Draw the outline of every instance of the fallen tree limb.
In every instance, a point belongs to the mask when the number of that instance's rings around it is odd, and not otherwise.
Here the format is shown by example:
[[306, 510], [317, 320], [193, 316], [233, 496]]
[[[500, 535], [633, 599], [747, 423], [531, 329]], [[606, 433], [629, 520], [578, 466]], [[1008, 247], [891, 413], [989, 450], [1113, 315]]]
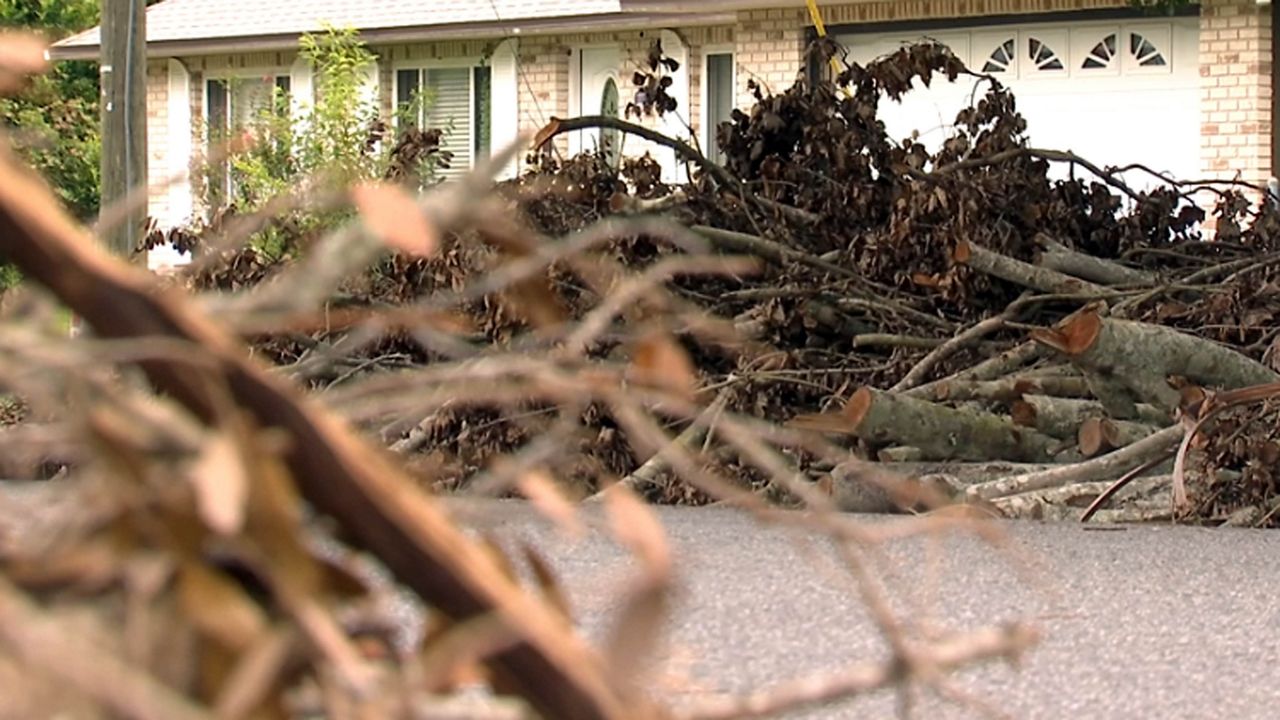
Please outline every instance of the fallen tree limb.
[[199, 358], [158, 357], [137, 363], [155, 387], [173, 397], [204, 422], [215, 423], [227, 392], [261, 427], [280, 428], [290, 439], [283, 458], [304, 497], [318, 511], [332, 516], [355, 544], [369, 550], [427, 603], [455, 620], [490, 615], [507, 622], [520, 640], [490, 658], [497, 675], [548, 717], [591, 719], [632, 717], [646, 705], [637, 699], [626, 700], [606, 679], [599, 658], [544, 603], [528, 596], [504, 574], [489, 554], [452, 525], [443, 509], [421, 492], [382, 451], [369, 446], [336, 417], [300, 394], [295, 388], [251, 359], [240, 343], [198, 311], [186, 297], [174, 290], [157, 289], [153, 276], [109, 256], [62, 211], [46, 186], [15, 165], [7, 148], [0, 146], [0, 252], [28, 277], [46, 286], [104, 338], [159, 337], [190, 341]]
[[608, 492], [620, 486], [634, 490], [645, 484], [655, 484], [660, 474], [670, 468], [670, 458], [675, 453], [691, 453], [696, 445], [702, 442], [711, 430], [716, 418], [724, 409], [728, 400], [728, 392], [721, 392], [709, 406], [693, 420], [687, 428], [672, 440], [670, 444], [653, 455], [634, 471], [614, 484], [606, 486], [582, 502], [600, 502]]
[[1123, 419], [1137, 418], [1139, 404], [1138, 400], [1131, 388], [1120, 378], [1101, 372], [1086, 370], [1084, 374], [1092, 395], [1101, 403], [1107, 414], [1113, 417]]
[[[1081, 424], [1091, 417], [1099, 417], [1107, 414], [1103, 404], [1095, 400], [1058, 397], [1034, 394], [1027, 394], [1010, 406], [1010, 416], [1016, 424], [1034, 428], [1050, 436], [1063, 439], [1076, 438]], [[1143, 404], [1136, 407], [1139, 421], [1151, 425], [1164, 426], [1172, 423], [1172, 417], [1150, 405]]]
[[1086, 309], [1069, 316], [1052, 328], [1035, 329], [1031, 334], [1032, 340], [1064, 355], [1081, 369], [1124, 384], [1138, 399], [1170, 412], [1179, 406], [1180, 393], [1168, 384], [1169, 377], [1180, 376], [1206, 387], [1230, 389], [1275, 382], [1280, 376], [1265, 366], [1227, 347], [1167, 327], [1131, 321], [1104, 318], [1094, 310]]
[[1152, 273], [1127, 267], [1118, 263], [1069, 249], [1041, 232], [1035, 239], [1041, 249], [1036, 258], [1036, 264], [1047, 269], [1062, 273], [1088, 281], [1105, 285], [1133, 285], [1146, 286], [1153, 285], [1158, 281]]
[[1184, 431], [1180, 426], [1173, 426], [1153, 434], [1134, 444], [1110, 454], [1083, 462], [1058, 467], [1043, 471], [1012, 476], [972, 486], [965, 491], [969, 499], [992, 499], [1076, 483], [1103, 480], [1117, 476], [1129, 469], [1141, 465], [1158, 457], [1171, 456]]
[[1050, 457], [1055, 440], [1030, 429], [1018, 427], [1006, 419], [991, 413], [959, 410], [903, 395], [862, 387], [852, 395], [840, 413], [800, 416], [791, 421], [794, 426], [832, 432], [845, 432], [872, 442], [900, 444], [917, 448], [928, 459], [1043, 461]]
[[862, 282], [866, 280], [860, 273], [824, 260], [816, 256], [796, 250], [771, 240], [755, 235], [700, 225], [694, 225], [689, 229], [706, 238], [716, 245], [740, 252], [747, 252], [779, 264], [794, 262], [825, 271], [837, 276]]
[[946, 381], [934, 387], [932, 395], [936, 401], [955, 401], [978, 400], [994, 402], [1013, 402], [1029, 394], [1071, 398], [1091, 398], [1091, 390], [1085, 378], [1069, 376], [1025, 376], [1019, 375], [992, 381]]
[[967, 369], [956, 373], [946, 378], [942, 378], [904, 391], [902, 394], [913, 397], [932, 397], [937, 388], [947, 383], [959, 381], [975, 381], [992, 380], [1012, 373], [1033, 362], [1046, 352], [1041, 346], [1032, 342], [1027, 342]]
[[1048, 293], [1095, 294], [1104, 296], [1113, 293], [1108, 288], [1052, 270], [1008, 257], [967, 241], [959, 241], [951, 254], [954, 261], [984, 273], [1024, 287]]
[[[1080, 504], [1092, 501], [1109, 489], [1111, 483], [1103, 481], [1090, 481], [994, 499], [990, 502], [1006, 517], [1025, 519], [1049, 519], [1055, 515], [1051, 509], [1059, 509], [1074, 516], [1078, 513]], [[1124, 497], [1131, 500], [1135, 498], [1147, 498], [1163, 489], [1167, 489], [1172, 478], [1168, 475], [1142, 477], [1127, 487]], [[1167, 512], [1168, 499], [1163, 503]]]
[[1142, 423], [1096, 417], [1086, 419], [1081, 425], [1077, 433], [1077, 444], [1083, 457], [1090, 458], [1130, 445], [1157, 431], [1160, 428]]
[[923, 358], [894, 385], [890, 388], [890, 392], [900, 392], [918, 386], [931, 371], [941, 362], [959, 350], [977, 343], [986, 336], [1003, 328], [1009, 319], [1003, 314], [979, 322], [939, 345]]

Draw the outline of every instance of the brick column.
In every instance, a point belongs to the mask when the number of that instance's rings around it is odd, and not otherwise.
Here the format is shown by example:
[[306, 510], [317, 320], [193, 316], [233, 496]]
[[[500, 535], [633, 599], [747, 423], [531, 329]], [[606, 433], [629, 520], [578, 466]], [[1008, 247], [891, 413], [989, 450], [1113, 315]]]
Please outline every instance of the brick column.
[[1256, 0], [1203, 0], [1201, 6], [1200, 53], [1201, 95], [1201, 167], [1208, 178], [1239, 178], [1251, 182], [1264, 183], [1273, 172], [1272, 143], [1272, 48], [1270, 7], [1257, 5]]
[[[568, 117], [569, 103], [569, 49], [556, 37], [522, 38], [518, 51], [521, 79], [518, 85], [519, 127], [520, 132], [537, 132], [552, 117]], [[562, 153], [567, 153], [568, 136], [562, 135], [553, 141]]]
[[808, 23], [807, 11], [803, 7], [795, 9], [775, 9], [740, 12], [736, 36], [738, 83], [737, 107], [750, 109], [755, 102], [746, 86], [747, 79], [755, 79], [776, 94], [784, 93], [794, 83], [802, 70], [805, 46], [805, 34]]
[[146, 71], [147, 86], [146, 90], [147, 148], [147, 169], [150, 186], [148, 196], [147, 215], [152, 218], [166, 217], [168, 207], [168, 187], [161, 185], [172, 173], [169, 168], [168, 146], [169, 128], [169, 87], [167, 59], [149, 61]]

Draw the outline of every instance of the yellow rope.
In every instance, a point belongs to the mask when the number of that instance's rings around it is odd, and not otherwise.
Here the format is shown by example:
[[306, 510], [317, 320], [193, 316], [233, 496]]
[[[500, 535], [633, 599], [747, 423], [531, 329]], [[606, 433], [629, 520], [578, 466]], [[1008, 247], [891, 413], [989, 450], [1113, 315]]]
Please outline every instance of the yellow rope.
[[[816, 0], [807, 0], [807, 5], [811, 19], [819, 37], [826, 38], [826, 29]], [[832, 68], [833, 76], [840, 74], [842, 70], [839, 60], [833, 56], [830, 60], [830, 64]]]

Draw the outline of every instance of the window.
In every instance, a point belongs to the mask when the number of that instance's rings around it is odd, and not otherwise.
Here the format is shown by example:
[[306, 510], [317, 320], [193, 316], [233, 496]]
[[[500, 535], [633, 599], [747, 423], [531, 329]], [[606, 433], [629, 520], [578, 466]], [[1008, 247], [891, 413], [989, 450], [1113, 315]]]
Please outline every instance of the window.
[[[206, 81], [205, 114], [208, 146], [212, 149], [234, 135], [246, 130], [253, 130], [263, 119], [263, 113], [269, 111], [279, 116], [289, 113], [290, 75], [269, 73], [262, 76], [211, 78]], [[211, 168], [209, 182], [211, 198], [215, 205], [221, 205], [233, 196], [234, 185], [229, 158], [218, 166]]]
[[1082, 69], [1107, 69], [1112, 63], [1117, 54], [1117, 33], [1113, 32], [1107, 34], [1091, 48], [1081, 65]]
[[441, 148], [453, 154], [449, 169], [438, 170], [443, 177], [458, 177], [474, 167], [477, 161], [489, 156], [492, 121], [491, 112], [491, 68], [486, 66], [399, 69], [396, 74], [397, 117], [417, 127], [443, 130]]
[[1130, 34], [1130, 53], [1139, 66], [1146, 67], [1161, 67], [1167, 65], [1163, 55], [1150, 38], [1136, 32]]
[[709, 159], [718, 164], [724, 164], [724, 154], [716, 143], [717, 131], [721, 124], [730, 121], [735, 104], [734, 57], [732, 53], [709, 53], [706, 57], [705, 87], [706, 139], [704, 150], [707, 154]]
[[1065, 66], [1052, 47], [1047, 43], [1036, 37], [1028, 37], [1028, 56], [1037, 71], [1057, 71], [1064, 70]]

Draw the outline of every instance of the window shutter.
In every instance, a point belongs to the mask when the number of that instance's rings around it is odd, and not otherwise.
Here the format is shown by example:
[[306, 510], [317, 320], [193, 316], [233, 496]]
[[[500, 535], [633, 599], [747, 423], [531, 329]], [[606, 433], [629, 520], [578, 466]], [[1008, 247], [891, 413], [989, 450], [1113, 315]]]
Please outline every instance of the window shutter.
[[491, 146], [491, 87], [492, 72], [489, 66], [474, 67], [474, 96], [473, 101], [474, 105], [473, 120], [475, 126], [473, 147], [476, 160], [489, 157]]
[[429, 88], [427, 126], [443, 130], [442, 149], [453, 153], [449, 170], [441, 169], [441, 174], [446, 177], [457, 177], [466, 173], [473, 165], [474, 145], [472, 110], [472, 68], [435, 68], [426, 71], [426, 87]]

